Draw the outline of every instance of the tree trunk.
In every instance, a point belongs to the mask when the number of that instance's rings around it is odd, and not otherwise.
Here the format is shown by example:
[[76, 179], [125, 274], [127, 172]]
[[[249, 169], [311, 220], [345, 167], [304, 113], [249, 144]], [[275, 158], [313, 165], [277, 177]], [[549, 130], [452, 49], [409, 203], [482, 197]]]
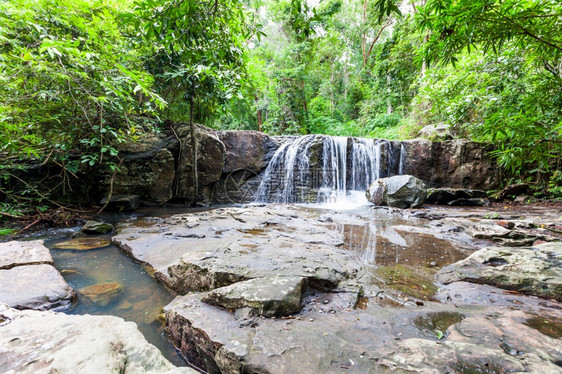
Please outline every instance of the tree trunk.
[[191, 137], [192, 159], [192, 169], [193, 195], [191, 205], [194, 208], [197, 204], [197, 200], [199, 191], [198, 188], [198, 167], [197, 163], [198, 159], [198, 149], [196, 127], [194, 121], [194, 101], [192, 97], [189, 102], [190, 108], [190, 125]]

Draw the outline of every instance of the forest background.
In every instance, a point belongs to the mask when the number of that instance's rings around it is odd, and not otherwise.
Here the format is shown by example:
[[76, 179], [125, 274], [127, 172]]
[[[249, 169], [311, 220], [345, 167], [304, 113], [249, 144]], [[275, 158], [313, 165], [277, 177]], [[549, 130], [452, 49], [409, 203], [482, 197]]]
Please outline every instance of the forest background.
[[[553, 0], [183, 0], [0, 0], [0, 178], [8, 180], [27, 163], [57, 163], [68, 179], [81, 168], [104, 166], [119, 172], [118, 142], [133, 141], [144, 132], [162, 131], [171, 120], [198, 123], [218, 129], [260, 130], [272, 134], [319, 134], [406, 139], [415, 137], [419, 130], [429, 124], [446, 124], [453, 136], [494, 144], [493, 155], [513, 181], [532, 181], [539, 196], [562, 197], [562, 173], [559, 169], [562, 149], [562, 2]], [[47, 195], [30, 186], [25, 191], [0, 190], [0, 203], [6, 213], [24, 200], [40, 208]]]

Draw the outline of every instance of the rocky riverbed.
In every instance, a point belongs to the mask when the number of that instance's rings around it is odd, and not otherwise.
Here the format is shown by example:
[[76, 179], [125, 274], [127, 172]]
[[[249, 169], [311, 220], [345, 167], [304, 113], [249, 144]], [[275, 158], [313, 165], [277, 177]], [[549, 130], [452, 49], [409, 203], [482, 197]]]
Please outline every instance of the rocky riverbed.
[[[172, 215], [166, 218], [142, 218], [119, 223], [112, 241], [178, 295], [166, 308], [166, 323], [172, 342], [190, 362], [210, 373], [288, 373], [473, 372], [560, 372], [562, 359], [562, 276], [561, 211], [544, 208], [438, 208], [410, 210], [371, 207], [335, 212], [310, 206], [254, 205]], [[18, 311], [4, 306], [1, 312], [0, 334], [6, 342], [0, 352], [5, 371], [23, 369], [28, 361], [37, 372], [44, 366], [66, 372], [68, 362], [83, 366], [86, 355], [74, 354], [69, 362], [57, 359], [68, 354], [62, 336], [76, 335], [75, 341], [85, 344], [105, 318], [114, 333], [135, 327], [115, 317], [68, 316], [51, 312]], [[119, 345], [116, 361], [99, 359], [119, 368], [125, 359], [127, 372], [165, 372], [176, 369], [142, 343], [136, 352], [121, 334], [107, 339], [105, 347]], [[21, 257], [22, 266], [38, 266], [25, 250]], [[52, 325], [31, 328], [33, 319], [53, 320]], [[29, 353], [36, 343], [49, 348], [36, 357]], [[50, 265], [44, 253], [40, 265]], [[19, 309], [37, 307], [11, 304]], [[7, 300], [0, 291], [0, 302]], [[46, 364], [47, 356], [56, 358]]]

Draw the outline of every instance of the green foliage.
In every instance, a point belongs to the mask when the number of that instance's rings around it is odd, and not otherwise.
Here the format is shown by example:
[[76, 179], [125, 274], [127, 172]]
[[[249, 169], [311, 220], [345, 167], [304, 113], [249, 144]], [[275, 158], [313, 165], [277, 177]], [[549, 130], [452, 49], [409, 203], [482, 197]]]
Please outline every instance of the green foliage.
[[4, 228], [0, 228], [0, 236], [3, 236], [12, 234], [16, 232], [17, 231], [16, 229]]
[[560, 76], [560, 68], [557, 64], [562, 56], [562, 3], [554, 0], [534, 0], [530, 1], [510, 0], [428, 0], [418, 14], [418, 25], [430, 32], [429, 39], [424, 48], [425, 57], [430, 60], [443, 60], [447, 62], [457, 62], [459, 54], [467, 48], [470, 53], [471, 49], [498, 52], [508, 45], [515, 46], [519, 51], [530, 52], [545, 63], [554, 64], [550, 66]]
[[142, 71], [140, 58], [130, 51], [130, 44], [123, 36], [117, 21], [118, 7], [109, 1], [67, 0], [15, 0], [0, 3], [0, 152], [40, 158], [52, 155], [65, 163], [64, 156], [77, 151], [85, 157], [81, 160], [92, 165], [116, 154], [116, 150], [110, 144], [116, 141], [123, 141], [130, 132], [134, 131], [134, 115], [151, 113], [163, 101], [151, 91], [152, 77]]
[[147, 68], [156, 77], [159, 90], [170, 104], [169, 108], [164, 114], [169, 118], [179, 120], [188, 119], [191, 103], [195, 104], [194, 120], [204, 122], [223, 104], [234, 97], [244, 82], [246, 73], [243, 56], [244, 42], [253, 32], [245, 22], [245, 12], [239, 0], [201, 2], [193, 0], [148, 0], [137, 2], [134, 10], [123, 18], [138, 31], [137, 36], [139, 44], [149, 46]]

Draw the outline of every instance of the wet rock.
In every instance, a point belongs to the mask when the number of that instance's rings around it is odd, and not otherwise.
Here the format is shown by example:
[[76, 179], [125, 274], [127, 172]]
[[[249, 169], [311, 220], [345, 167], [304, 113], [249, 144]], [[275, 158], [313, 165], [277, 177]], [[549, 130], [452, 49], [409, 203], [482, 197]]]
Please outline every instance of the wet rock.
[[28, 265], [18, 266], [5, 270], [0, 270], [0, 303], [4, 303], [14, 308], [21, 309], [35, 309], [39, 310], [54, 309], [64, 309], [70, 306], [75, 297], [75, 292], [66, 282], [57, 270], [52, 266], [48, 264], [41, 264], [37, 265]]
[[112, 301], [116, 299], [123, 290], [123, 287], [119, 283], [111, 282], [94, 285], [80, 289], [78, 292], [81, 293], [84, 297], [101, 306], [105, 306]]
[[140, 202], [140, 197], [137, 195], [112, 195], [108, 204], [107, 201], [107, 197], [102, 199], [99, 204], [103, 206], [107, 203], [107, 205], [106, 209], [110, 211], [133, 211], [139, 208]]
[[414, 176], [408, 175], [401, 175], [387, 178], [381, 178], [372, 183], [366, 193], [367, 199], [376, 205], [388, 206], [402, 208], [416, 208], [422, 205], [426, 198], [426, 190], [424, 182]]
[[113, 176], [112, 170], [106, 170], [99, 178], [101, 196], [107, 196], [112, 187], [113, 195], [138, 195], [143, 203], [158, 204], [164, 203], [172, 198], [173, 186], [175, 175], [175, 161], [174, 154], [178, 145], [178, 141], [175, 137], [160, 133], [151, 132], [143, 135], [135, 142], [127, 142], [117, 145], [122, 161], [119, 172]]
[[462, 139], [458, 139], [440, 142], [432, 142], [422, 139], [416, 139], [401, 142], [405, 149], [407, 161], [404, 166], [403, 173], [413, 175], [426, 182], [428, 186], [435, 187], [445, 186], [468, 189], [491, 189], [497, 186], [501, 180], [499, 170], [493, 159], [489, 155], [489, 145], [477, 143]]
[[75, 250], [89, 250], [101, 248], [105, 247], [111, 244], [111, 242], [109, 239], [97, 238], [91, 238], [86, 237], [80, 238], [73, 239], [66, 241], [60, 242], [54, 245], [52, 249]]
[[[559, 341], [525, 324], [531, 315], [507, 309], [495, 309], [494, 319], [489, 318], [489, 311], [471, 310], [469, 314], [459, 313], [455, 308], [443, 309], [439, 312], [423, 310], [414, 313], [408, 309], [370, 307], [365, 310], [352, 309], [336, 313], [303, 313], [292, 319], [258, 319], [253, 324], [241, 324], [234, 314], [201, 302], [202, 294], [190, 294], [175, 299], [167, 308], [167, 324], [173, 343], [209, 373], [240, 372], [294, 373], [327, 373], [408, 372], [431, 373], [454, 372], [469, 367], [492, 367], [497, 371], [557, 372], [556, 362], [562, 358], [559, 348]], [[432, 329], [443, 328], [443, 340], [432, 334], [421, 334], [414, 322], [417, 317], [421, 323], [426, 317]], [[524, 361], [509, 352], [524, 352]]]
[[442, 123], [438, 123], [436, 124], [428, 125], [424, 127], [417, 133], [417, 137], [421, 138], [425, 138], [431, 140], [449, 140], [453, 138], [449, 125]]
[[86, 234], [104, 234], [113, 231], [113, 225], [112, 225], [108, 223], [90, 220], [90, 221], [85, 222], [87, 223], [82, 227], [81, 231]]
[[157, 348], [147, 342], [134, 323], [125, 321], [121, 318], [110, 316], [68, 315], [60, 313], [29, 311], [18, 311], [0, 304], [0, 372], [7, 373], [151, 373], [193, 373], [197, 373], [190, 368], [177, 368], [164, 358]]
[[529, 185], [525, 183], [520, 183], [518, 184], [508, 185], [495, 195], [492, 197], [496, 200], [500, 201], [508, 198], [512, 199], [519, 195], [526, 194], [529, 189]]
[[54, 264], [48, 248], [43, 245], [43, 240], [35, 240], [33, 241], [13, 241], [2, 243], [0, 243], [0, 269], [9, 269], [17, 266], [43, 264]]
[[227, 309], [236, 309], [248, 307], [253, 309], [259, 314], [268, 317], [281, 316], [285, 316], [297, 313], [301, 310], [301, 297], [306, 278], [300, 277], [273, 277], [271, 278], [257, 278], [232, 284], [232, 285], [216, 289], [209, 292], [203, 297], [202, 301], [213, 305], [217, 305]]
[[479, 222], [464, 222], [466, 225], [465, 229], [466, 233], [475, 238], [491, 240], [500, 243], [504, 245], [519, 246], [531, 245], [538, 239], [543, 239], [547, 238], [543, 235], [515, 228], [511, 229], [498, 224], [492, 221], [487, 221], [483, 220]]
[[360, 269], [361, 265], [342, 250], [337, 249], [343, 242], [343, 235], [334, 230], [318, 226], [315, 220], [295, 215], [295, 210], [288, 207], [275, 206], [269, 207], [232, 208], [217, 209], [211, 212], [172, 216], [153, 229], [128, 227], [112, 238], [115, 243], [137, 260], [148, 264], [155, 269], [155, 276], [178, 293], [183, 294], [192, 291], [207, 291], [249, 279], [277, 276], [307, 277], [312, 286], [335, 287]]
[[562, 301], [562, 243], [548, 243], [530, 247], [490, 247], [484, 248], [474, 253], [464, 260], [448, 266], [439, 271], [436, 277], [439, 282], [447, 284], [458, 281], [464, 281], [487, 284], [506, 289], [513, 290], [523, 293]]
[[[464, 205], [466, 206], [471, 204], [460, 204], [454, 202], [472, 199], [483, 199], [487, 198], [487, 194], [483, 191], [479, 190], [466, 189], [460, 188], [431, 188], [427, 190], [427, 198], [425, 202], [428, 204], [439, 204], [443, 205], [447, 204], [452, 205]], [[480, 205], [478, 204], [472, 204], [475, 205]]]
[[272, 141], [269, 136], [263, 133], [255, 131], [222, 131], [218, 134], [225, 147], [225, 161], [223, 173], [231, 173], [240, 170], [250, 170], [258, 173], [264, 166], [265, 162], [265, 157], [271, 145]]
[[[198, 170], [199, 196], [199, 201], [211, 202], [213, 197], [213, 192], [221, 178], [225, 162], [225, 147], [218, 137], [215, 132], [203, 126], [197, 125], [198, 156], [197, 163]], [[177, 173], [177, 190], [174, 197], [176, 198], [190, 201], [193, 196], [193, 158], [192, 154], [190, 126], [186, 125], [179, 125], [176, 131], [181, 141]]]

